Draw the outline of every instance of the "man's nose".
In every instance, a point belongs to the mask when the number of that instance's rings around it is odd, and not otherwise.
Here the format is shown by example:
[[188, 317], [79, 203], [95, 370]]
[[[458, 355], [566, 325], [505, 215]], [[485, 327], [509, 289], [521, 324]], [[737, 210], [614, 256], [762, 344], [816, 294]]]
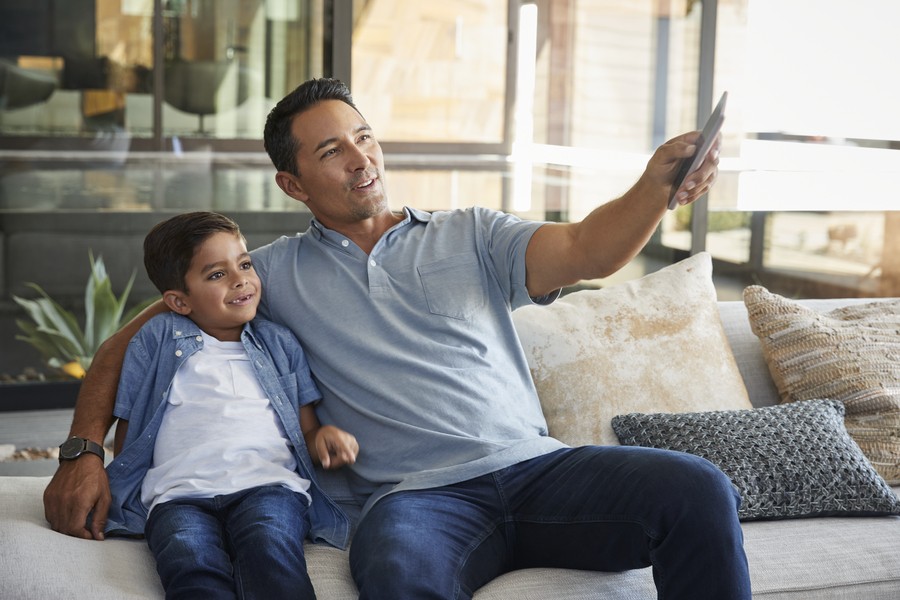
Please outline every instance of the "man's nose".
[[352, 171], [364, 169], [368, 167], [371, 163], [371, 161], [367, 153], [355, 145], [352, 146], [350, 151], [348, 165]]

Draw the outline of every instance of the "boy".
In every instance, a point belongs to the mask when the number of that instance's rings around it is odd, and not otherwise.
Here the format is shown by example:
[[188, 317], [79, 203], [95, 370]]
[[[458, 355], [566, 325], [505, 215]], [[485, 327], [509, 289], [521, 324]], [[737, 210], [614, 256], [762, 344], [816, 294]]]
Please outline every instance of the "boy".
[[333, 426], [320, 426], [311, 404], [321, 398], [298, 341], [289, 330], [266, 321], [253, 321], [262, 292], [243, 238], [236, 223], [216, 213], [198, 212], [178, 215], [155, 226], [144, 240], [144, 263], [149, 276], [171, 312], [153, 317], [132, 340], [126, 353], [114, 413], [118, 419], [115, 458], [107, 469], [112, 497], [107, 533], [144, 534], [153, 553], [167, 598], [315, 598], [303, 555], [303, 541], [307, 536], [345, 549], [349, 538], [349, 520], [316, 483], [312, 462], [333, 469], [355, 461], [358, 447], [354, 436]]

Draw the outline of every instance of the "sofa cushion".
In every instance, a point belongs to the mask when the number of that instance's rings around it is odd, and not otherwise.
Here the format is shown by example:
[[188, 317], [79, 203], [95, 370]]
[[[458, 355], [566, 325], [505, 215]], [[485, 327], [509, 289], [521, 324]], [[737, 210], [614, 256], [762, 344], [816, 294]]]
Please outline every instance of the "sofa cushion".
[[807, 308], [796, 302], [772, 293], [760, 286], [750, 286], [743, 292], [752, 331], [759, 337], [770, 372], [783, 402], [823, 398], [839, 400], [846, 406], [846, 428], [881, 475], [890, 483], [900, 483], [900, 300], [879, 301], [845, 307], [822, 313]]
[[614, 417], [612, 425], [622, 444], [660, 448], [685, 452], [701, 456], [716, 464], [735, 484], [743, 497], [738, 516], [744, 520], [819, 516], [900, 514], [900, 501], [884, 480], [874, 469], [847, 432], [843, 422], [845, 408], [840, 402], [828, 400], [812, 400], [750, 410], [678, 414], [631, 414]]
[[549, 306], [528, 306], [514, 311], [513, 316], [548, 423], [550, 435], [573, 446], [588, 444], [618, 444], [609, 422], [614, 415], [629, 412], [676, 412], [750, 408], [746, 390], [725, 336], [716, 303], [716, 293], [712, 281], [712, 263], [709, 253], [701, 253], [641, 278], [604, 289], [580, 291], [564, 296]]

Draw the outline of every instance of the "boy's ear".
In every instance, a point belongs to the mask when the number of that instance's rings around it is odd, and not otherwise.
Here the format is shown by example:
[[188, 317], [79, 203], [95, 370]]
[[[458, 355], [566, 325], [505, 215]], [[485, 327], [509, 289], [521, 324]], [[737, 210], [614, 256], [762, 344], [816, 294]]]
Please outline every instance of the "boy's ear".
[[308, 199], [308, 195], [304, 191], [299, 178], [291, 173], [284, 171], [278, 171], [275, 176], [276, 183], [282, 190], [286, 194], [290, 197], [295, 199], [305, 204]]
[[187, 300], [187, 293], [177, 290], [168, 290], [163, 293], [163, 300], [169, 309], [181, 315], [187, 315], [191, 312], [191, 308]]

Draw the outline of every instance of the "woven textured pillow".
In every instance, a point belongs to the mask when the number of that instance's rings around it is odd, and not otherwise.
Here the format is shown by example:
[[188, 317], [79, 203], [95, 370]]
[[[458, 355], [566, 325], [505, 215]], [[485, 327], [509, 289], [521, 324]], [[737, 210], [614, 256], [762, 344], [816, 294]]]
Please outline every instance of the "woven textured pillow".
[[757, 409], [674, 414], [633, 414], [616, 416], [611, 423], [622, 444], [676, 450], [701, 456], [716, 464], [733, 482], [741, 494], [740, 519], [748, 520], [826, 516], [850, 516], [900, 514], [900, 501], [884, 480], [874, 469], [847, 432], [843, 424], [844, 408], [840, 402], [828, 400], [813, 400]]
[[724, 330], [717, 306], [716, 291], [712, 281], [712, 259], [708, 253], [701, 253], [635, 280], [597, 290], [584, 290], [567, 295], [548, 306], [527, 306], [514, 311], [513, 317], [552, 437], [573, 446], [618, 444], [609, 422], [614, 415], [632, 412], [689, 412], [751, 408], [748, 394]]
[[842, 401], [846, 410], [845, 424], [848, 431], [877, 470], [889, 483], [900, 484], [900, 300], [889, 300], [849, 306], [822, 314], [771, 292], [760, 286], [750, 286], [743, 292], [752, 331], [759, 338], [766, 361], [783, 402], [824, 398]]

